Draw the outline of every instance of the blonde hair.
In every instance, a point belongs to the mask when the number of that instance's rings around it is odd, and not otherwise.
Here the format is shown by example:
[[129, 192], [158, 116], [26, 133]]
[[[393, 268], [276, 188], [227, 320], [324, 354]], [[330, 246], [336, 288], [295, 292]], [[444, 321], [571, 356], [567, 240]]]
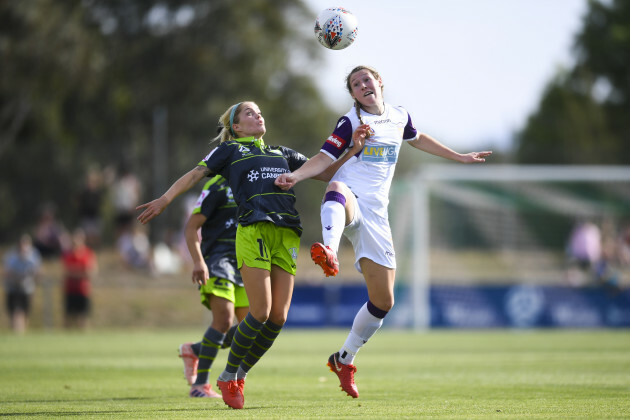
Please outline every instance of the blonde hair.
[[218, 121], [217, 131], [218, 135], [210, 141], [212, 142], [218, 141], [223, 142], [237, 138], [232, 128], [231, 123], [239, 123], [240, 118], [239, 115], [242, 105], [245, 101], [234, 104], [229, 107], [221, 116]]
[[[366, 70], [370, 72], [376, 80], [380, 80], [382, 85], [381, 90], [385, 89], [380, 75], [376, 69], [372, 67], [364, 65], [359, 65], [353, 69], [346, 77], [346, 87], [349, 93], [352, 95], [351, 79], [352, 75], [362, 70]], [[361, 124], [365, 124], [364, 123], [360, 114], [361, 104], [355, 97], [354, 101], [355, 101], [354, 105], [357, 116]]]

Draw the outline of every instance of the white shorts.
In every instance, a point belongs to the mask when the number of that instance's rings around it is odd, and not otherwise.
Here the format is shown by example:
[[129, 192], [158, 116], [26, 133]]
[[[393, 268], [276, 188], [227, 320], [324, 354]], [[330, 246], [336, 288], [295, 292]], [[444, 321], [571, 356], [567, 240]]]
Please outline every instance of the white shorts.
[[366, 258], [388, 268], [396, 269], [395, 255], [390, 226], [387, 218], [377, 214], [368, 207], [362, 209], [359, 202], [353, 194], [352, 198], [355, 210], [353, 220], [344, 228], [344, 235], [349, 239], [353, 246], [355, 255], [355, 266], [358, 271], [362, 273], [359, 263], [360, 258]]

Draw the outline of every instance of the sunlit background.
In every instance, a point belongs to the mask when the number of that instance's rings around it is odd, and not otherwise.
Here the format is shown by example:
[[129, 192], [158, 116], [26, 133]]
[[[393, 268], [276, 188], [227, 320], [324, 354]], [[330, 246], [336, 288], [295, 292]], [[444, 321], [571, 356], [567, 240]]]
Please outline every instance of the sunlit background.
[[[41, 243], [49, 226], [58, 226], [62, 240], [77, 227], [89, 229], [89, 245], [97, 252], [100, 269], [93, 281], [92, 327], [206, 325], [209, 316], [190, 281], [190, 263], [181, 232], [201, 184], [144, 228], [135, 222], [135, 206], [159, 196], [181, 175], [195, 166], [212, 148], [218, 118], [233, 102], [257, 101], [266, 119], [268, 144], [282, 144], [312, 157], [353, 102], [345, 89], [345, 77], [354, 66], [365, 63], [381, 71], [387, 102], [407, 108], [416, 126], [459, 152], [490, 149], [495, 152], [484, 166], [459, 166], [403, 146], [391, 195], [390, 217], [397, 251], [397, 304], [385, 325], [393, 327], [630, 327], [630, 122], [630, 2], [622, 0], [498, 0], [346, 1], [335, 5], [323, 0], [232, 1], [160, 1], [152, 0], [60, 2], [41, 0], [0, 3], [0, 246], [6, 255], [25, 232]], [[304, 227], [295, 294], [288, 326], [347, 326], [366, 295], [362, 277], [353, 267], [352, 249], [342, 249], [340, 277], [326, 280], [308, 258], [308, 246], [320, 238], [319, 206], [325, 184], [309, 180], [296, 188]], [[62, 250], [53, 244], [33, 296], [31, 328], [61, 328], [63, 272], [58, 258]], [[315, 15], [328, 6], [344, 6], [356, 15], [359, 23], [359, 39], [344, 51], [330, 51], [318, 44], [313, 33]], [[570, 252], [574, 238], [589, 240], [589, 257]], [[0, 328], [7, 328], [6, 312], [2, 312]], [[590, 233], [580, 236], [585, 225]]]

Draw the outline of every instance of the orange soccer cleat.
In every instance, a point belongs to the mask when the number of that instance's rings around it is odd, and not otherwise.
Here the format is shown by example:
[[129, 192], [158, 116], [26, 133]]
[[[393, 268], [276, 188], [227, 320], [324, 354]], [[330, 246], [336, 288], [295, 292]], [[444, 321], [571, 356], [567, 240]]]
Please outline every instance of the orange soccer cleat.
[[351, 364], [349, 365], [342, 364], [339, 360], [339, 354], [338, 352], [331, 355], [328, 360], [327, 365], [332, 372], [336, 373], [340, 381], [340, 387], [350, 396], [354, 398], [358, 398], [359, 392], [354, 380], [354, 374], [357, 370], [355, 366]]
[[244, 405], [244, 399], [243, 392], [244, 380], [241, 380], [243, 384], [239, 384], [237, 380], [232, 380], [230, 381], [217, 381], [217, 386], [221, 391], [221, 395], [225, 404], [232, 408], [237, 409], [242, 409]]
[[336, 276], [339, 272], [339, 265], [338, 260], [334, 252], [331, 248], [320, 243], [314, 243], [311, 247], [311, 257], [314, 262], [322, 268], [326, 277], [332, 276]]

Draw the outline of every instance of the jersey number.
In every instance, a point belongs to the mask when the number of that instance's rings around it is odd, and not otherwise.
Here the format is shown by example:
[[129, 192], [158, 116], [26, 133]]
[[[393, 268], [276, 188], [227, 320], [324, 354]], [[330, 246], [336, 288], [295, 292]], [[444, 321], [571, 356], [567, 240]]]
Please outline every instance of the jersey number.
[[267, 258], [268, 258], [266, 247], [265, 248], [264, 241], [260, 238], [258, 238], [257, 241], [259, 245], [259, 250], [260, 256], [266, 259]]

